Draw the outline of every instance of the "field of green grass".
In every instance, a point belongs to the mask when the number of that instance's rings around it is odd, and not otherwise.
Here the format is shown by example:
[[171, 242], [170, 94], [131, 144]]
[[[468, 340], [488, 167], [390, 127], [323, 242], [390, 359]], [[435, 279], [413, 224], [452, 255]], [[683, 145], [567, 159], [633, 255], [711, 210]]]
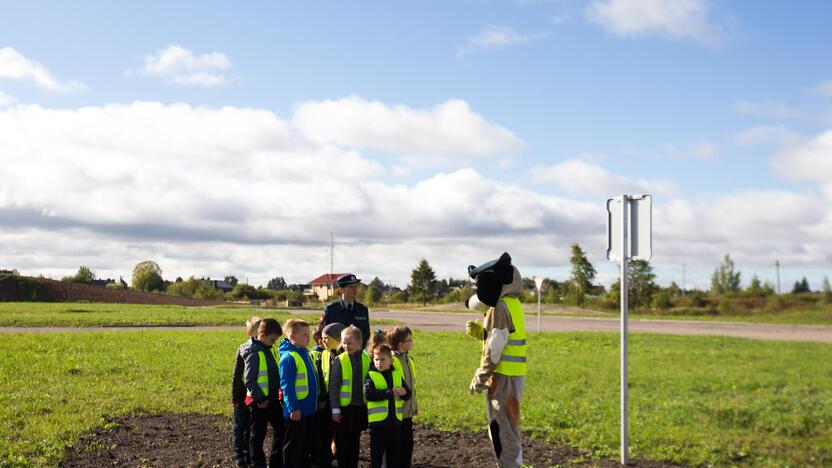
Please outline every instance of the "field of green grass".
[[[149, 305], [127, 304], [18, 302], [16, 303], [0, 303], [0, 326], [35, 327], [87, 327], [139, 325], [143, 326], [184, 325], [243, 326], [248, 316], [274, 317], [281, 321], [289, 316], [288, 312], [271, 309], [262, 309], [231, 307], [189, 307], [170, 305]], [[316, 321], [321, 313], [310, 312], [296, 317]]]
[[[638, 334], [631, 337], [631, 447], [634, 458], [656, 459], [695, 465], [829, 466], [832, 462], [832, 345], [759, 341], [713, 337], [693, 337]], [[228, 414], [229, 384], [234, 349], [243, 339], [243, 332], [181, 332], [153, 331], [0, 335], [0, 395], [0, 466], [55, 465], [78, 436], [119, 416], [162, 412]], [[538, 437], [572, 445], [597, 456], [616, 456], [618, 444], [618, 338], [615, 334], [555, 333], [530, 337], [530, 368], [523, 403], [523, 428]], [[466, 390], [479, 355], [479, 344], [460, 333], [416, 333], [415, 353], [420, 376], [417, 391], [422, 412], [417, 420], [447, 429], [480, 429], [485, 425], [482, 395], [470, 396]]]

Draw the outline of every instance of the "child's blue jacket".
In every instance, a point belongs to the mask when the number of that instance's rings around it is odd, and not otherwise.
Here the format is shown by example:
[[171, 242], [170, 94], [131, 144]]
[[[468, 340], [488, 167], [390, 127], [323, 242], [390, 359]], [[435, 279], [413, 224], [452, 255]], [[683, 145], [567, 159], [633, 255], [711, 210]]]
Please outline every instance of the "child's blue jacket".
[[[310, 416], [316, 414], [319, 388], [314, 364], [307, 349], [301, 349], [292, 344], [288, 339], [283, 339], [279, 345], [280, 363], [279, 361], [280, 384], [283, 395], [283, 416], [288, 419], [291, 412], [297, 409], [301, 410], [302, 416]], [[307, 378], [309, 393], [303, 400], [298, 400], [295, 391], [295, 377], [297, 373], [297, 368], [295, 360], [288, 352], [293, 351], [298, 353], [306, 364], [309, 374]]]

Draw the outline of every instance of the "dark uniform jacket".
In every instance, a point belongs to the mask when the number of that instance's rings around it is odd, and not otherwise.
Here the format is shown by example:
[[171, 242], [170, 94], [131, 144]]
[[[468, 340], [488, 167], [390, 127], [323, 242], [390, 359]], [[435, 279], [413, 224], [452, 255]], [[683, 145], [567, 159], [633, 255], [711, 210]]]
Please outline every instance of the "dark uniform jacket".
[[[280, 386], [279, 369], [271, 348], [267, 346], [257, 339], [252, 338], [250, 342], [244, 347], [243, 354], [245, 364], [244, 373], [244, 384], [246, 389], [251, 392], [252, 398], [257, 405], [267, 399], [273, 402], [278, 402], [278, 394]], [[263, 351], [266, 361], [266, 365], [268, 377], [269, 391], [268, 397], [263, 393], [257, 382], [259, 371], [260, 362], [259, 351]]]
[[250, 344], [252, 339], [250, 338], [249, 340], [238, 347], [235, 358], [235, 364], [232, 379], [232, 393], [231, 400], [235, 403], [243, 404], [246, 394], [246, 389], [244, 383], [244, 370], [245, 366], [244, 353], [246, 347]]
[[346, 326], [354, 325], [360, 329], [362, 333], [362, 348], [366, 347], [370, 334], [369, 313], [366, 306], [356, 301], [352, 303], [353, 309], [350, 313], [341, 299], [326, 306], [322, 322], [325, 326], [334, 323], [340, 323]]

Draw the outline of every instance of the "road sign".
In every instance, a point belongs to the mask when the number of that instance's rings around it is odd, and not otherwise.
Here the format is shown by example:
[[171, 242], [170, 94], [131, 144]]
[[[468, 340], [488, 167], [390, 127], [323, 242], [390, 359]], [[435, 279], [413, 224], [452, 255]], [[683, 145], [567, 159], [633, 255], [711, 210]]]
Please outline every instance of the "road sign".
[[649, 260], [652, 255], [652, 197], [648, 195], [640, 195], [634, 196], [622, 195], [607, 201], [607, 258], [612, 261], [618, 261], [620, 265], [620, 278], [619, 289], [621, 317], [620, 333], [621, 345], [620, 409], [621, 435], [621, 463], [627, 465], [629, 456], [628, 441], [628, 300], [628, 260], [632, 259]]
[[[628, 259], [649, 260], [652, 256], [652, 195], [637, 195], [635, 196], [627, 196], [627, 217], [626, 224], [629, 228], [627, 235], [629, 239], [627, 246], [629, 252]], [[613, 261], [621, 261], [621, 245], [622, 208], [621, 197], [607, 199], [607, 259]]]

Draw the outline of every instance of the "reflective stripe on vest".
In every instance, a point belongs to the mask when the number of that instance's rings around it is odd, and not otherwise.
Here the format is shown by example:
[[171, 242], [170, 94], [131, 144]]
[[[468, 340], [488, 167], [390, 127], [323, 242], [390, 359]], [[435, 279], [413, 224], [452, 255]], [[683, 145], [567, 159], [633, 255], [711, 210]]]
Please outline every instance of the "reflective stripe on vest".
[[327, 349], [321, 352], [321, 366], [325, 387], [327, 390], [329, 387], [329, 381], [331, 361], [331, 350]]
[[[353, 377], [351, 361], [347, 352], [345, 351], [338, 357], [341, 364], [342, 376], [340, 391], [340, 406], [343, 407], [348, 406], [352, 399], [352, 379]], [[363, 350], [361, 354], [362, 360], [362, 371], [361, 382], [363, 382], [369, 372], [370, 360], [369, 355]]]
[[[268, 370], [266, 360], [266, 354], [262, 351], [258, 351], [259, 369], [257, 380], [257, 384], [265, 396], [269, 396], [269, 383]], [[251, 391], [247, 389], [247, 396], [251, 396]]]
[[[406, 355], [410, 368], [411, 380], [415, 383], [416, 379], [416, 372], [414, 360], [409, 354]], [[404, 370], [403, 372], [402, 364], [399, 358], [404, 354], [400, 353], [395, 355], [393, 361], [393, 368], [401, 372], [404, 377]]]
[[500, 299], [507, 307], [509, 311], [514, 329], [509, 335], [507, 344], [503, 350], [501, 358], [496, 369], [497, 373], [509, 376], [517, 376], [526, 375], [526, 334], [522, 306], [519, 300], [513, 297], [504, 297]]
[[[388, 415], [389, 399], [378, 401], [367, 401], [368, 422], [371, 423], [384, 421]], [[369, 375], [377, 391], [378, 390], [386, 390], [388, 387], [384, 376], [376, 370], [371, 370]], [[397, 369], [393, 369], [392, 374], [392, 378], [393, 388], [402, 387], [402, 383], [403, 377], [401, 372]], [[396, 416], [400, 422], [403, 418], [403, 402], [398, 395], [394, 395], [395, 402]]]
[[[314, 367], [311, 374], [305, 362], [297, 351], [289, 351], [289, 353], [294, 359], [296, 366], [296, 373], [294, 385], [295, 392], [297, 400], [304, 400], [308, 395], [310, 382], [312, 382], [311, 377], [316, 376]], [[311, 376], [309, 380], [307, 380], [307, 376]]]

